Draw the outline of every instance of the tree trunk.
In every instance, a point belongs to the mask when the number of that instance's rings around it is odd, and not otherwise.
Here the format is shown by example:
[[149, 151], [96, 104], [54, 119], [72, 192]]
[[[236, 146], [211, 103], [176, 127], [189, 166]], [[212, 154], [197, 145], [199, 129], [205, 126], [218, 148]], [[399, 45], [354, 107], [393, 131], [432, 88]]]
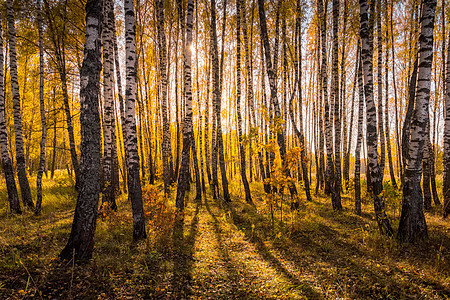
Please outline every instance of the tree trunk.
[[136, 92], [137, 67], [136, 48], [135, 17], [133, 0], [125, 0], [124, 6], [125, 12], [125, 29], [126, 51], [126, 84], [125, 115], [126, 113], [125, 131], [127, 138], [126, 142], [128, 171], [128, 197], [132, 204], [133, 218], [133, 238], [135, 241], [146, 238], [145, 223], [145, 218], [143, 209], [142, 194], [140, 176], [140, 170], [138, 148], [137, 143], [138, 143], [136, 126], [135, 105], [137, 93]]
[[382, 178], [378, 162], [377, 141], [377, 126], [376, 111], [374, 103], [373, 90], [373, 66], [372, 62], [373, 54], [373, 33], [373, 28], [369, 30], [368, 21], [367, 4], [367, 0], [360, 0], [360, 33], [362, 45], [361, 48], [361, 56], [363, 67], [364, 89], [366, 108], [366, 112], [367, 128], [366, 132], [367, 154], [368, 163], [366, 172], [368, 175], [368, 189], [374, 200], [374, 208], [378, 225], [379, 225], [380, 231], [388, 235], [392, 235], [393, 231], [385, 211], [382, 196], [383, 187], [382, 186]]
[[18, 177], [22, 197], [23, 205], [33, 209], [34, 207], [30, 188], [25, 168], [25, 160], [23, 144], [22, 125], [21, 107], [19, 89], [17, 65], [16, 36], [14, 14], [12, 3], [12, 0], [6, 1], [7, 7], [8, 34], [10, 50], [9, 52], [10, 56], [10, 65], [11, 89], [13, 97], [14, 125], [16, 152], [16, 158]]
[[[389, 56], [389, 39], [387, 38], [389, 33], [387, 25], [388, 23], [388, 13], [387, 0], [386, 3], [385, 15], [386, 29], [386, 33], [385, 31], [386, 39], [386, 47], [385, 75], [385, 123], [386, 145], [388, 157], [390, 178], [391, 178], [391, 183], [395, 189], [398, 189], [395, 177], [393, 162], [392, 157], [391, 145], [391, 141], [389, 115]], [[391, 62], [394, 64], [394, 61]]]
[[[450, 213], [450, 45], [448, 49], [446, 65], [446, 89], [445, 100], [444, 107], [445, 105], [444, 126], [444, 135], [443, 142], [444, 146], [443, 155], [443, 203], [443, 215], [445, 219]], [[450, 37], [449, 39], [449, 46], [450, 44]]]
[[184, 70], [185, 78], [184, 83], [185, 107], [186, 113], [183, 124], [183, 146], [179, 176], [176, 200], [176, 208], [183, 211], [185, 204], [185, 194], [188, 189], [189, 179], [189, 167], [191, 143], [194, 139], [193, 125], [192, 120], [192, 96], [191, 59], [191, 54], [190, 49], [192, 42], [193, 13], [194, 5], [193, 0], [188, 0], [187, 8], [186, 27], [186, 42], [184, 46]]
[[[44, 170], [45, 160], [45, 148], [47, 133], [47, 128], [45, 112], [44, 89], [44, 59], [43, 40], [42, 19], [41, 4], [41, 0], [37, 0], [37, 17], [39, 36], [39, 59], [40, 81], [40, 90], [39, 94], [40, 98], [40, 112], [42, 131], [42, 135], [40, 143], [40, 154], [39, 165], [37, 175], [37, 197], [35, 210], [35, 214], [39, 215], [41, 211], [42, 197], [42, 179]], [[0, 60], [2, 60], [1, 56]], [[0, 77], [2, 77], [1, 73]]]
[[81, 131], [81, 171], [82, 175], [79, 187], [79, 192], [70, 236], [67, 244], [59, 256], [65, 260], [75, 259], [77, 261], [85, 261], [91, 259], [94, 245], [94, 235], [96, 227], [96, 222], [100, 189], [99, 179], [101, 154], [101, 134], [99, 110], [99, 87], [101, 66], [101, 55], [100, 42], [102, 17], [102, 1], [88, 0], [86, 4], [86, 34], [83, 65], [80, 74], [81, 79], [80, 92], [80, 97], [81, 109], [80, 113]]
[[8, 140], [6, 124], [5, 107], [5, 89], [4, 91], [3, 72], [4, 68], [3, 63], [3, 49], [2, 26], [0, 19], [0, 141], [1, 163], [2, 167], [5, 177], [9, 203], [10, 205], [10, 209], [12, 213], [20, 214], [22, 213], [15, 181], [14, 172], [12, 162], [8, 150]]
[[386, 149], [385, 144], [385, 136], [383, 124], [383, 92], [382, 69], [383, 64], [382, 53], [382, 40], [381, 17], [381, 0], [377, 0], [377, 57], [378, 61], [377, 66], [377, 86], [378, 94], [377, 92], [378, 100], [378, 105], [377, 109], [378, 117], [378, 135], [380, 143], [380, 165], [379, 163], [381, 178], [381, 182], [383, 182], [384, 173], [385, 167], [385, 153]]
[[431, 208], [432, 201], [431, 186], [431, 156], [432, 148], [431, 150], [430, 131], [430, 120], [428, 117], [427, 126], [425, 132], [426, 135], [424, 144], [423, 159], [422, 165], [423, 169], [422, 179], [423, 195], [423, 201], [424, 209], [428, 212]]
[[433, 40], [434, 20], [436, 4], [436, 0], [430, 0], [428, 1], [422, 1], [421, 18], [420, 17], [421, 29], [419, 40], [418, 65], [418, 74], [416, 91], [415, 96], [415, 109], [413, 113], [409, 138], [408, 156], [407, 157], [404, 180], [402, 210], [399, 227], [398, 238], [402, 241], [414, 242], [428, 237], [426, 221], [423, 211], [423, 201], [422, 192], [420, 184], [421, 179], [423, 154], [426, 137], [426, 129], [429, 117], [428, 114], [430, 94], [432, 61], [433, 55]]
[[[217, 158], [219, 163], [221, 171], [222, 185], [224, 195], [224, 199], [227, 203], [231, 201], [228, 189], [228, 183], [225, 166], [225, 162], [223, 148], [223, 140], [221, 124], [221, 92], [222, 90], [223, 70], [224, 52], [222, 48], [222, 58], [220, 63], [221, 67], [219, 69], [218, 48], [217, 44], [216, 21], [216, 14], [215, 1], [211, 1], [211, 52], [213, 71], [213, 100], [216, 129], [216, 137], [214, 141], [215, 151], [216, 152], [213, 156], [213, 174], [217, 172]], [[222, 37], [224, 37], [226, 18], [226, 0], [225, 0], [223, 10], [224, 8], [223, 28]], [[218, 180], [216, 187], [216, 198], [218, 195]], [[216, 166], [214, 166], [214, 161], [216, 162]], [[214, 134], [214, 126], [213, 128], [213, 136]], [[214, 160], [214, 155], [216, 156]]]
[[[348, 140], [344, 141], [347, 143], [347, 152], [344, 152], [344, 158], [343, 175], [345, 187], [347, 191], [348, 187], [350, 176], [349, 177], [350, 169], [350, 157], [352, 141], [353, 131], [354, 114], [355, 100], [355, 91], [359, 83], [358, 81], [360, 62], [360, 57], [358, 57], [355, 64], [355, 74], [353, 82], [352, 96], [351, 105], [351, 116], [350, 120], [349, 129]], [[361, 55], [360, 54], [360, 43], [358, 40], [357, 51], [357, 56]], [[358, 122], [359, 120], [359, 114], [358, 116]], [[347, 138], [346, 135], [343, 136]], [[359, 94], [359, 89], [358, 92]]]
[[301, 33], [301, 5], [299, 0], [297, 2], [297, 10], [296, 25], [295, 34], [296, 38], [295, 43], [296, 47], [295, 48], [294, 63], [296, 80], [298, 89], [299, 120], [300, 130], [297, 126], [294, 115], [293, 104], [293, 97], [295, 94], [295, 86], [294, 91], [289, 102], [289, 110], [292, 126], [299, 141], [300, 145], [301, 166], [306, 196], [308, 201], [312, 201], [310, 190], [310, 185], [306, 163], [306, 151], [304, 134], [303, 129], [303, 116], [302, 93], [302, 55], [301, 44], [302, 40]]
[[[332, 69], [332, 87], [331, 98], [333, 99], [334, 107], [334, 138], [335, 142], [334, 149], [334, 166], [329, 167], [334, 168], [334, 179], [332, 191], [332, 204], [334, 210], [342, 210], [341, 197], [341, 148], [341, 128], [339, 106], [340, 108], [339, 89], [338, 54], [339, 45], [338, 44], [339, 11], [340, 9], [339, 4], [339, 0], [333, 0], [333, 36]], [[330, 130], [332, 126], [330, 121]]]
[[165, 195], [169, 195], [169, 188], [171, 180], [171, 173], [169, 161], [169, 157], [171, 156], [171, 141], [170, 126], [167, 114], [168, 109], [167, 106], [167, 61], [166, 40], [164, 28], [164, 0], [156, 0], [157, 18], [157, 32], [159, 52], [159, 68], [161, 84], [160, 82], [161, 96], [161, 107], [163, 126], [162, 148], [163, 158], [163, 171], [164, 189]]
[[357, 215], [361, 215], [361, 197], [360, 174], [360, 170], [361, 162], [360, 158], [361, 146], [363, 134], [363, 120], [364, 98], [364, 90], [362, 74], [362, 66], [360, 45], [360, 41], [358, 41], [357, 60], [356, 65], [357, 63], [358, 92], [359, 96], [358, 113], [357, 138], [356, 142], [355, 155], [355, 208], [355, 212]]
[[103, 0], [103, 25], [102, 29], [103, 51], [103, 79], [104, 115], [104, 124], [103, 128], [104, 144], [103, 170], [104, 180], [102, 203], [103, 206], [106, 202], [111, 209], [116, 210], [117, 208], [115, 197], [114, 166], [113, 148], [116, 148], [116, 144], [113, 144], [115, 133], [113, 83], [114, 69], [113, 65], [114, 53], [112, 39], [112, 18], [114, 18], [113, 1], [111, 0]]
[[242, 128], [241, 101], [241, 36], [240, 38], [241, 30], [241, 12], [242, 0], [236, 0], [236, 19], [237, 17], [236, 41], [237, 45], [236, 50], [236, 67], [237, 71], [236, 76], [236, 105], [238, 124], [238, 138], [240, 158], [240, 170], [242, 181], [244, 186], [245, 194], [245, 199], [247, 203], [252, 203], [249, 185], [246, 174], [246, 165], [245, 152], [242, 139]]

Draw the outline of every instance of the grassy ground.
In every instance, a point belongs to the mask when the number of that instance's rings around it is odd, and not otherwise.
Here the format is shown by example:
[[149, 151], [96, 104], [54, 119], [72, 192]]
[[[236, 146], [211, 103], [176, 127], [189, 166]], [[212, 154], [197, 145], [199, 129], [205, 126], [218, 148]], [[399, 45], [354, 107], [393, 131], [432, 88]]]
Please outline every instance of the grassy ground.
[[[378, 232], [369, 201], [363, 202], [363, 216], [353, 214], [353, 204], [349, 195], [343, 198], [344, 211], [333, 212], [329, 198], [315, 196], [311, 204], [302, 199], [300, 212], [293, 214], [290, 210], [287, 196], [269, 199], [263, 194], [261, 185], [253, 183], [251, 187], [255, 207], [244, 203], [244, 192], [238, 182], [231, 182], [232, 203], [228, 205], [207, 195], [202, 202], [189, 201], [183, 219], [176, 218], [172, 200], [165, 201], [156, 187], [145, 187], [144, 195], [147, 220], [148, 240], [136, 244], [132, 242], [132, 235], [130, 207], [124, 195], [118, 199], [119, 212], [102, 211], [98, 220], [94, 258], [89, 264], [75, 265], [71, 262], [61, 262], [56, 258], [68, 239], [76, 198], [69, 179], [61, 175], [54, 180], [44, 180], [43, 214], [37, 218], [29, 211], [20, 216], [10, 216], [7, 212], [6, 193], [3, 183], [0, 187], [0, 299], [181, 299], [185, 298], [204, 299], [396, 299], [445, 299], [450, 297], [450, 224], [439, 217], [437, 209], [426, 214], [429, 231], [429, 240], [417, 246], [398, 244], [394, 239], [381, 236]], [[386, 192], [392, 201], [387, 204], [394, 227], [398, 226], [398, 195], [386, 187]]]

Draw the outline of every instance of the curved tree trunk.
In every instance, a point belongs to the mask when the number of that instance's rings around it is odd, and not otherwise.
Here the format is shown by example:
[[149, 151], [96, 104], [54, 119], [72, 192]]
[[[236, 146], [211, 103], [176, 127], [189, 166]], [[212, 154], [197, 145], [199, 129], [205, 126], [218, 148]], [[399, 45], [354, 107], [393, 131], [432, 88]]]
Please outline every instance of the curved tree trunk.
[[86, 4], [86, 33], [84, 55], [84, 59], [80, 74], [80, 97], [81, 109], [80, 113], [81, 131], [81, 171], [82, 175], [79, 187], [79, 192], [70, 236], [67, 244], [59, 256], [65, 260], [69, 260], [73, 258], [77, 261], [85, 261], [91, 259], [94, 246], [94, 235], [96, 227], [96, 220], [98, 212], [98, 205], [100, 189], [100, 170], [101, 166], [100, 162], [101, 158], [101, 134], [99, 108], [99, 91], [100, 73], [102, 68], [101, 61], [101, 46], [102, 1], [94, 0], [88, 0]]
[[[40, 112], [42, 131], [42, 135], [40, 143], [40, 156], [36, 182], [37, 190], [37, 195], [35, 211], [36, 215], [40, 214], [41, 210], [42, 200], [42, 179], [44, 170], [45, 160], [45, 148], [47, 133], [47, 127], [45, 113], [44, 88], [44, 61], [43, 40], [42, 19], [41, 4], [41, 0], [37, 0], [37, 16], [39, 36], [39, 59], [40, 81]], [[0, 77], [2, 77], [1, 73]]]
[[411, 126], [409, 140], [408, 154], [406, 164], [404, 180], [402, 209], [398, 234], [398, 238], [402, 241], [414, 242], [428, 237], [426, 221], [423, 211], [423, 200], [422, 191], [420, 183], [421, 179], [423, 154], [426, 137], [426, 130], [429, 117], [428, 115], [431, 80], [430, 82], [433, 54], [433, 35], [436, 0], [429, 0], [427, 1], [422, 1], [421, 18], [420, 17], [421, 29], [419, 40], [418, 65], [418, 72], [417, 85], [415, 95], [415, 109], [411, 121]]
[[3, 49], [2, 26], [0, 19], [0, 147], [1, 161], [2, 168], [4, 172], [10, 207], [11, 213], [22, 214], [16, 185], [15, 180], [13, 167], [11, 159], [9, 154], [8, 147], [8, 140], [6, 124], [5, 107], [5, 97], [3, 77], [3, 72], [4, 68], [3, 63]]
[[17, 65], [16, 36], [14, 14], [12, 3], [12, 0], [6, 0], [7, 8], [8, 33], [10, 52], [9, 50], [10, 58], [10, 67], [11, 87], [13, 98], [14, 124], [16, 151], [16, 157], [18, 177], [22, 197], [23, 205], [33, 209], [34, 207], [30, 188], [25, 168], [25, 160], [23, 144], [21, 109], [19, 89]]
[[[294, 88], [294, 93], [293, 93], [289, 102], [289, 110], [292, 126], [300, 144], [301, 165], [306, 196], [308, 201], [312, 201], [310, 190], [310, 185], [306, 163], [306, 153], [305, 140], [303, 130], [303, 116], [302, 93], [302, 56], [301, 43], [302, 39], [301, 34], [301, 6], [300, 1], [297, 1], [297, 10], [296, 25], [295, 34], [296, 38], [295, 42], [296, 48], [295, 46], [294, 64], [296, 80], [297, 84]], [[298, 87], [299, 122], [301, 128], [298, 128], [294, 118], [293, 101], [293, 97], [295, 94], [295, 87]]]
[[361, 47], [361, 56], [363, 69], [364, 87], [364, 91], [366, 107], [366, 112], [367, 128], [366, 132], [367, 154], [367, 160], [368, 188], [374, 200], [374, 207], [376, 218], [380, 231], [388, 235], [393, 235], [393, 231], [385, 211], [382, 196], [383, 187], [382, 186], [382, 178], [378, 162], [377, 141], [377, 120], [373, 94], [373, 66], [372, 62], [373, 54], [372, 28], [370, 31], [368, 25], [367, 0], [360, 0], [360, 33], [362, 46]]
[[[395, 189], [398, 189], [397, 185], [394, 170], [393, 162], [392, 158], [391, 141], [390, 129], [389, 114], [389, 59], [389, 39], [387, 38], [389, 33], [387, 23], [388, 25], [388, 9], [386, 6], [385, 13], [386, 29], [385, 33], [386, 37], [386, 49], [385, 56], [386, 54], [385, 69], [385, 104], [386, 102], [385, 109], [385, 130], [386, 128], [385, 134], [387, 154], [388, 154], [389, 170], [391, 181], [391, 183]], [[386, 3], [387, 6], [387, 0]]]
[[146, 238], [145, 223], [145, 218], [143, 209], [142, 194], [140, 175], [139, 157], [137, 144], [138, 142], [136, 126], [135, 108], [137, 92], [136, 91], [137, 69], [135, 21], [134, 4], [134, 0], [125, 0], [124, 6], [125, 12], [125, 30], [126, 52], [126, 71], [125, 124], [125, 134], [128, 136], [126, 140], [128, 172], [128, 197], [132, 204], [133, 218], [133, 237], [134, 241]]

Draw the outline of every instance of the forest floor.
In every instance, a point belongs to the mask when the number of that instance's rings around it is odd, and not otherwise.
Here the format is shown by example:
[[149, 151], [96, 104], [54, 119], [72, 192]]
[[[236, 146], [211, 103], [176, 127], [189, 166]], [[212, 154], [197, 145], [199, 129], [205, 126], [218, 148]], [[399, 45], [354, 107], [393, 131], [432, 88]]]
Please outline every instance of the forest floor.
[[[137, 244], [132, 241], [132, 221], [129, 204], [124, 195], [118, 198], [118, 212], [101, 211], [97, 222], [96, 241], [93, 260], [89, 263], [78, 265], [72, 261], [60, 262], [58, 256], [69, 236], [76, 198], [70, 178], [60, 175], [53, 180], [44, 180], [43, 215], [36, 217], [29, 210], [20, 216], [9, 216], [4, 185], [0, 185], [0, 299], [325, 299], [450, 299], [450, 223], [439, 216], [439, 207], [426, 214], [430, 239], [417, 246], [400, 244], [395, 240], [381, 235], [373, 218], [373, 208], [368, 198], [364, 201], [362, 217], [353, 214], [353, 202], [349, 195], [343, 195], [344, 210], [340, 212], [333, 212], [330, 200], [324, 196], [313, 196], [313, 202], [308, 202], [301, 196], [301, 206], [298, 213], [290, 212], [288, 196], [269, 198], [264, 195], [260, 184], [251, 183], [254, 206], [244, 203], [244, 192], [238, 181], [230, 183], [232, 201], [229, 205], [220, 200], [213, 200], [208, 193], [201, 201], [188, 201], [183, 219], [175, 213], [172, 200], [164, 200], [158, 187], [153, 186], [144, 188], [144, 197], [147, 220], [148, 239]], [[398, 225], [398, 204], [388, 203], [388, 213], [395, 229]]]

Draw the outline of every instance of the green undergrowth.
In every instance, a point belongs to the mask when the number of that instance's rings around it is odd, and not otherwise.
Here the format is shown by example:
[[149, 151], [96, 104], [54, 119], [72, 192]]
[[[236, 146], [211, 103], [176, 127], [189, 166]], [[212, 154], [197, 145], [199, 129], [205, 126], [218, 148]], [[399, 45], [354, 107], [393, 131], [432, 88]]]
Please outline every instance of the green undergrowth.
[[[243, 187], [238, 179], [230, 181], [231, 204], [212, 198], [208, 190], [201, 201], [188, 200], [183, 215], [174, 208], [175, 188], [168, 200], [163, 197], [161, 186], [145, 186], [143, 193], [147, 224], [148, 239], [138, 243], [132, 242], [132, 219], [130, 205], [125, 194], [118, 196], [118, 211], [101, 210], [98, 217], [94, 255], [90, 263], [78, 265], [72, 261], [62, 262], [57, 259], [69, 236], [76, 198], [71, 179], [59, 173], [54, 179], [44, 179], [44, 195], [42, 216], [35, 216], [29, 210], [20, 216], [9, 216], [4, 185], [0, 186], [0, 299], [278, 299], [444, 299], [450, 297], [450, 224], [439, 216], [439, 207], [426, 213], [430, 239], [417, 245], [400, 244], [395, 240], [381, 235], [373, 218], [373, 206], [363, 190], [363, 213], [360, 217], [353, 213], [352, 184], [342, 198], [344, 209], [339, 212], [332, 211], [330, 199], [323, 195], [313, 195], [313, 202], [307, 202], [303, 194], [299, 196], [299, 211], [290, 211], [291, 200], [287, 189], [271, 196], [265, 195], [261, 183], [251, 183], [253, 204], [245, 203]], [[398, 191], [385, 184], [386, 209], [395, 229], [398, 225], [401, 197]], [[195, 197], [195, 184], [188, 199]]]

